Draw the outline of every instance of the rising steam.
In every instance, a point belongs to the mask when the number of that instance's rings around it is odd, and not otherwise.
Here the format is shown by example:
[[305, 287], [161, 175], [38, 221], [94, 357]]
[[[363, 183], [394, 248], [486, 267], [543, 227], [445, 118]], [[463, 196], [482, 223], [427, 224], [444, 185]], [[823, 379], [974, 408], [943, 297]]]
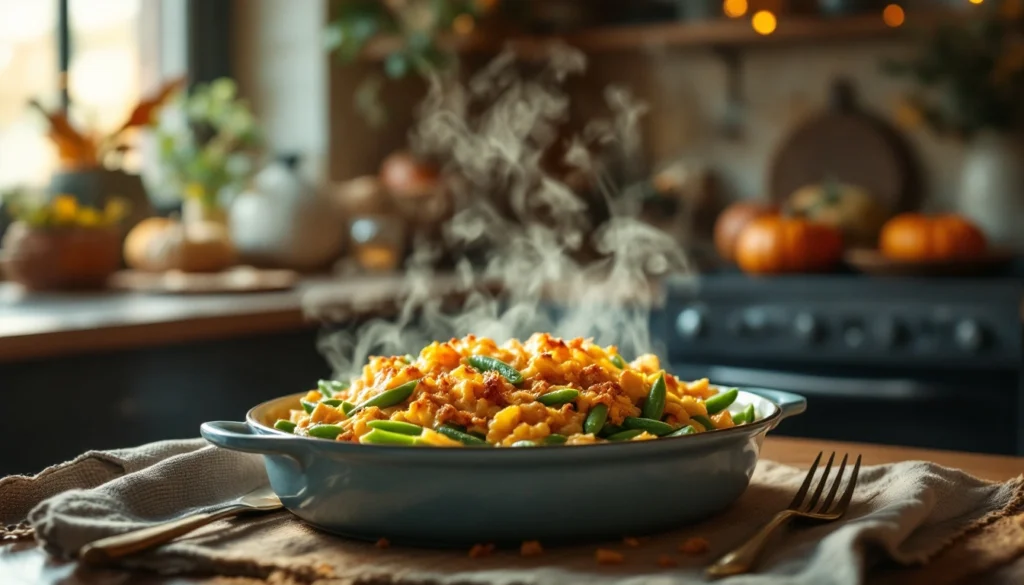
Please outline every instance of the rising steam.
[[[562, 86], [567, 77], [583, 73], [586, 63], [582, 52], [557, 46], [545, 67], [537, 74], [523, 79], [510, 52], [497, 57], [465, 86], [434, 80], [409, 139], [414, 151], [442, 156], [459, 180], [452, 185], [455, 213], [443, 231], [449, 249], [488, 251], [483, 262], [472, 263], [468, 256], [458, 261], [455, 287], [464, 300], [456, 307], [445, 306], [430, 265], [437, 252], [424, 245], [417, 246], [407, 265], [404, 300], [396, 318], [371, 321], [357, 330], [324, 334], [319, 345], [338, 377], [354, 374], [370, 356], [415, 353], [430, 342], [473, 333], [502, 341], [544, 330], [563, 337], [593, 337], [598, 344], [617, 344], [625, 357], [654, 350], [649, 327], [650, 313], [658, 295], [650, 278], [687, 270], [687, 261], [674, 238], [639, 219], [639, 193], [616, 188], [592, 152], [596, 147], [617, 152], [619, 160], [639, 161], [639, 120], [646, 109], [622, 89], [610, 88], [605, 92], [610, 117], [590, 122], [566, 149], [565, 164], [598, 185], [611, 218], [599, 226], [589, 226], [586, 200], [544, 170], [543, 158], [558, 139], [558, 128], [568, 119], [570, 104]], [[584, 263], [576, 259], [588, 236], [600, 259]]]

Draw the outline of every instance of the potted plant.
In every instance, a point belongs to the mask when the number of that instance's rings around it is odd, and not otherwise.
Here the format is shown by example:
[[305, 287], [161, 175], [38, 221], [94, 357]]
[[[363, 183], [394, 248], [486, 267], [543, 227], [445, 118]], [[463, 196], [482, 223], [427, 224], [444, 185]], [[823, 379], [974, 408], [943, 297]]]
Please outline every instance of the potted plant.
[[1024, 127], [1024, 10], [1021, 2], [1004, 2], [973, 9], [980, 11], [977, 17], [937, 28], [926, 40], [916, 56], [908, 60], [886, 63], [889, 73], [911, 77], [920, 86], [907, 97], [907, 111], [913, 119], [923, 120], [936, 132], [962, 140], [966, 144], [958, 196], [959, 211], [975, 220], [994, 242], [1024, 250], [1024, 231], [1016, 227], [1020, 217], [1024, 217], [1024, 142], [1020, 133]]
[[160, 160], [165, 183], [183, 198], [182, 220], [187, 224], [196, 221], [212, 221], [226, 226], [226, 206], [232, 196], [240, 191], [254, 170], [257, 152], [261, 142], [257, 123], [246, 101], [238, 98], [236, 85], [231, 79], [221, 78], [210, 83], [197, 86], [172, 107], [167, 107], [155, 124]]
[[[401, 79], [413, 72], [424, 77], [447, 70], [456, 61], [452, 45], [444, 42], [444, 38], [467, 37], [476, 31], [478, 21], [496, 8], [498, 0], [365, 0], [341, 0], [333, 3], [332, 18], [325, 31], [325, 44], [328, 51], [334, 54], [340, 62], [351, 63], [359, 58], [367, 44], [376, 37], [387, 36], [396, 42], [384, 44], [383, 70], [388, 79]], [[371, 76], [362, 82], [355, 92], [355, 105], [372, 125], [382, 125], [386, 120], [386, 113], [377, 94], [383, 85], [378, 76]]]
[[8, 203], [7, 208], [14, 221], [9, 227], [0, 242], [1, 258], [5, 275], [11, 280], [31, 289], [69, 289], [102, 287], [109, 276], [121, 266], [121, 223], [127, 215], [128, 207], [124, 200], [115, 197], [107, 199], [103, 208], [81, 204], [73, 195], [61, 194], [46, 201], [34, 201], [24, 196]]
[[42, 113], [49, 125], [48, 135], [56, 147], [59, 167], [52, 177], [47, 191], [51, 198], [63, 194], [72, 196], [83, 207], [104, 208], [110, 197], [117, 197], [130, 203], [132, 215], [128, 223], [133, 224], [150, 214], [151, 208], [142, 180], [137, 174], [126, 171], [124, 167], [125, 156], [134, 148], [133, 142], [139, 130], [146, 125], [172, 95], [184, 85], [184, 78], [168, 81], [152, 95], [141, 100], [123, 123], [110, 133], [102, 133], [93, 129], [76, 127], [68, 108], [48, 110], [36, 100], [30, 101], [30, 106]]

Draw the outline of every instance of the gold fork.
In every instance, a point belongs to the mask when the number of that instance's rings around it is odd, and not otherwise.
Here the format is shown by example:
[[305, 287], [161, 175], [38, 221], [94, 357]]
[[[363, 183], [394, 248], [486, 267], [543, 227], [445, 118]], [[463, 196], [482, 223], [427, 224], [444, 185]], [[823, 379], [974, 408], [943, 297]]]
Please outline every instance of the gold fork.
[[843, 478], [848, 456], [844, 454], [836, 477], [824, 501], [817, 505], [825, 488], [835, 456], [834, 451], [830, 456], [815, 490], [810, 499], [804, 502], [823, 453], [819, 452], [804, 481], [788, 508], [776, 514], [770, 522], [745, 543], [722, 557], [707, 569], [707, 574], [712, 577], [722, 577], [746, 573], [751, 570], [774, 532], [794, 519], [822, 522], [834, 521], [843, 516], [849, 505], [855, 488], [862, 457], [858, 455], [844, 492], [837, 503], [832, 506]]

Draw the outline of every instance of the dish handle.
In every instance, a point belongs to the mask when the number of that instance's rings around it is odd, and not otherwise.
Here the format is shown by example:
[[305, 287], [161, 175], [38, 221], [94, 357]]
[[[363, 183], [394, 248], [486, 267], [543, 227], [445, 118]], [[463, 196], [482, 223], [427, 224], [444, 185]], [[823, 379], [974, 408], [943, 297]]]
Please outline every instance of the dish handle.
[[754, 394], [760, 395], [774, 403], [780, 408], [780, 416], [775, 426], [784, 419], [803, 413], [806, 409], [807, 405], [807, 400], [803, 396], [793, 393], [779, 390], [760, 388], [744, 388]]
[[286, 456], [297, 462], [301, 467], [305, 467], [302, 455], [304, 449], [301, 441], [295, 438], [286, 436], [278, 437], [253, 433], [251, 428], [245, 422], [227, 421], [212, 421], [201, 424], [200, 433], [203, 438], [218, 447], [230, 450], [257, 454]]

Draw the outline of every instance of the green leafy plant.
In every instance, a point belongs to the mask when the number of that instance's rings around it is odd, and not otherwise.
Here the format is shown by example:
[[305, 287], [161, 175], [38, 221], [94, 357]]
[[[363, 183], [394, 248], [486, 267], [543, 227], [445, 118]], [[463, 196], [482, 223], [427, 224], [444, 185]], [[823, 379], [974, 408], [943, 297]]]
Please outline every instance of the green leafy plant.
[[156, 127], [160, 163], [175, 190], [184, 196], [198, 199], [208, 206], [215, 206], [226, 190], [239, 189], [253, 171], [261, 140], [259, 127], [246, 101], [238, 98], [236, 85], [231, 79], [221, 78], [210, 83], [197, 86], [162, 115]]
[[[326, 47], [341, 63], [351, 63], [359, 58], [367, 44], [374, 38], [387, 37], [392, 40], [384, 45], [383, 72], [389, 79], [402, 79], [412, 73], [427, 76], [449, 68], [456, 60], [450, 45], [444, 44], [444, 38], [459, 35], [465, 36], [474, 29], [478, 20], [497, 4], [497, 0], [337, 0], [332, 6], [333, 18], [325, 32]], [[380, 76], [370, 76], [361, 83], [355, 94], [356, 107], [372, 125], [382, 125], [388, 116], [378, 96], [384, 84]]]
[[451, 61], [451, 54], [441, 43], [440, 38], [446, 34], [465, 34], [471, 31], [477, 19], [494, 3], [480, 0], [349, 0], [336, 3], [333, 21], [328, 25], [325, 38], [328, 50], [334, 52], [342, 62], [351, 62], [358, 58], [365, 45], [377, 35], [390, 35], [397, 41], [384, 60], [384, 72], [392, 79], [402, 78], [411, 72], [428, 73], [444, 67]]
[[981, 130], [987, 129], [1008, 132], [1019, 130], [1024, 119], [1024, 3], [1019, 0], [1005, 0], [977, 10], [983, 11], [958, 23], [940, 26], [927, 36], [918, 54], [910, 60], [893, 60], [885, 63], [886, 72], [911, 78], [920, 86], [907, 96], [907, 104], [925, 122], [937, 132], [966, 138]]

